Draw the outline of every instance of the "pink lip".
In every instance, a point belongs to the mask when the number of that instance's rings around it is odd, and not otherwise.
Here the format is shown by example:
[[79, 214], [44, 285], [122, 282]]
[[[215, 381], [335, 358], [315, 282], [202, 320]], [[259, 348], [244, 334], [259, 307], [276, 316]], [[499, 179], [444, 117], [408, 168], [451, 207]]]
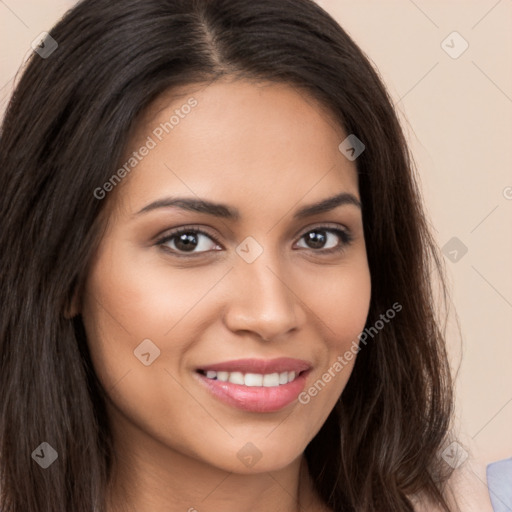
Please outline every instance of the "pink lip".
[[251, 387], [210, 379], [198, 371], [196, 375], [200, 382], [217, 398], [229, 405], [246, 411], [263, 413], [277, 411], [292, 403], [304, 389], [307, 375], [311, 367], [309, 363], [301, 360], [288, 358], [281, 358], [272, 360], [245, 359], [220, 363], [201, 367], [200, 370], [204, 372], [208, 370], [249, 373], [259, 373], [263, 374], [276, 373], [287, 371], [294, 371], [298, 374], [294, 380], [286, 384], [273, 387]]

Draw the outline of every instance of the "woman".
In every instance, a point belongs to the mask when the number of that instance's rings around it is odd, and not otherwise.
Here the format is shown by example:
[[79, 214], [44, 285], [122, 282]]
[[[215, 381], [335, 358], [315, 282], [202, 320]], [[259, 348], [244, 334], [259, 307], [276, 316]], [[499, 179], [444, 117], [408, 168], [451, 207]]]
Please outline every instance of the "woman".
[[433, 309], [430, 271], [443, 271], [423, 213], [405, 140], [385, 88], [359, 48], [329, 15], [309, 0], [121, 0], [84, 0], [59, 21], [31, 59], [10, 102], [2, 129], [0, 166], [4, 191], [1, 201], [1, 402], [1, 508], [3, 512], [63, 511], [264, 510], [365, 511], [456, 510], [446, 488], [450, 469], [438, 454], [449, 442], [452, 392], [443, 336]]

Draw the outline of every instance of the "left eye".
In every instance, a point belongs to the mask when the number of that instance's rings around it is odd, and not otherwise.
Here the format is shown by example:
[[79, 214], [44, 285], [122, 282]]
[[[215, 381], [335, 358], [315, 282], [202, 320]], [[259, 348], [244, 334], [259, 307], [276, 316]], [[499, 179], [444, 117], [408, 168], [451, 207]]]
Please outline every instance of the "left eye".
[[319, 227], [314, 229], [313, 229], [302, 235], [301, 240], [304, 239], [309, 246], [306, 246], [307, 249], [319, 249], [323, 250], [317, 252], [325, 252], [329, 253], [335, 251], [340, 251], [353, 240], [347, 231], [339, 229], [327, 227]]

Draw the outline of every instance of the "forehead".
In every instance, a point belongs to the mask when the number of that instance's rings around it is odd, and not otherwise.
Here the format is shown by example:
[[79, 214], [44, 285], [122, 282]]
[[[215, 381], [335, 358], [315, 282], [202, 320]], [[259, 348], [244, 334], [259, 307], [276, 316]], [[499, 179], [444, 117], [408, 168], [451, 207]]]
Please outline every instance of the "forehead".
[[223, 80], [208, 84], [196, 84], [166, 92], [150, 106], [135, 127], [124, 155], [121, 165], [136, 157], [132, 154], [145, 146], [151, 147], [142, 158], [139, 154], [137, 163], [122, 184], [124, 198], [135, 208], [155, 199], [156, 195], [193, 195], [226, 201], [228, 197], [243, 210], [244, 204], [255, 208], [293, 202], [307, 195], [310, 201], [332, 195], [336, 192], [348, 192], [358, 196], [356, 165], [344, 157], [337, 147], [346, 136], [339, 124], [325, 107], [303, 91], [287, 84], [263, 82]]

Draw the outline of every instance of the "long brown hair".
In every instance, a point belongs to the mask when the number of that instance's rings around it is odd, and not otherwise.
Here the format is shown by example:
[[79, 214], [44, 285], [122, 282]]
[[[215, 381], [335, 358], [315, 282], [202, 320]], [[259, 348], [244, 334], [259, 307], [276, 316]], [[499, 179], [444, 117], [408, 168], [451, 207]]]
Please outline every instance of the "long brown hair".
[[[348, 134], [355, 134], [367, 147], [357, 160], [366, 244], [373, 292], [366, 326], [372, 327], [392, 304], [399, 303], [403, 310], [361, 349], [346, 388], [322, 429], [305, 449], [309, 469], [321, 498], [335, 511], [412, 511], [412, 495], [420, 494], [449, 511], [443, 491], [450, 472], [438, 454], [449, 432], [452, 403], [452, 389], [443, 336], [436, 313], [430, 273], [437, 270], [443, 284], [441, 261], [426, 222], [407, 145], [388, 94], [367, 58], [342, 28], [316, 4], [309, 0], [82, 0], [49, 32], [59, 46], [45, 59], [33, 54], [8, 105], [0, 140], [0, 177], [3, 189], [0, 201], [0, 410], [0, 507], [3, 512], [90, 512], [103, 507], [115, 455], [105, 411], [105, 394], [94, 373], [80, 316], [68, 320], [63, 313], [74, 291], [79, 289], [102, 232], [101, 214], [109, 200], [99, 201], [94, 194], [115, 172], [131, 127], [147, 106], [163, 92], [175, 86], [211, 81], [226, 75], [288, 83], [323, 102]], [[44, 441], [58, 452], [59, 462], [42, 471], [30, 455]]]

